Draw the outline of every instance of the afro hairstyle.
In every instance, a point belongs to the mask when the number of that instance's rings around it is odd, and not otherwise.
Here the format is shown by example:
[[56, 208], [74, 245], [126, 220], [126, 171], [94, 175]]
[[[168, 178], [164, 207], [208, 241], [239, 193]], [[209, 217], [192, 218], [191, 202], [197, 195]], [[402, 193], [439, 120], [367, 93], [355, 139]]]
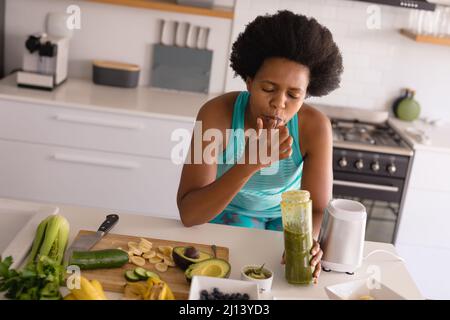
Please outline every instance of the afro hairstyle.
[[310, 74], [310, 79], [307, 91], [307, 96], [324, 96], [339, 87], [340, 79], [343, 69], [342, 57], [339, 49], [333, 39], [331, 32], [314, 19], [290, 11], [284, 10], [272, 15], [259, 16], [249, 23], [233, 44], [230, 59], [230, 66], [245, 82], [248, 77], [253, 78], [263, 64], [266, 59], [274, 57], [284, 58], [301, 64], [309, 68]]

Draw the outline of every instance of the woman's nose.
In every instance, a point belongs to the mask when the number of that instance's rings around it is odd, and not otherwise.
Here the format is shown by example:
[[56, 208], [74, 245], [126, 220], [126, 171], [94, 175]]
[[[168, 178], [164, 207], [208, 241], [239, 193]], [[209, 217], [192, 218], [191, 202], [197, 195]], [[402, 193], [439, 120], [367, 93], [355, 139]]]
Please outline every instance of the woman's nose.
[[284, 109], [285, 107], [286, 99], [283, 94], [279, 94], [274, 97], [273, 98], [271, 102], [271, 106], [274, 108], [279, 109]]

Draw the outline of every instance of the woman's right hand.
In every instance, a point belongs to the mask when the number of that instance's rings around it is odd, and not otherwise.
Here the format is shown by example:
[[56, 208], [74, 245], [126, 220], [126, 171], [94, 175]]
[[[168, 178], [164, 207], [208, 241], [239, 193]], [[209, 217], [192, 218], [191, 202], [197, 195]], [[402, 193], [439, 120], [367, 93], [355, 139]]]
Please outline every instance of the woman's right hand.
[[278, 161], [288, 158], [292, 155], [292, 148], [293, 138], [290, 136], [288, 128], [284, 125], [277, 128], [269, 128], [264, 124], [262, 118], [257, 118], [257, 130], [248, 136], [246, 134], [245, 159], [245, 165], [251, 167], [255, 172], [265, 167], [267, 167]]

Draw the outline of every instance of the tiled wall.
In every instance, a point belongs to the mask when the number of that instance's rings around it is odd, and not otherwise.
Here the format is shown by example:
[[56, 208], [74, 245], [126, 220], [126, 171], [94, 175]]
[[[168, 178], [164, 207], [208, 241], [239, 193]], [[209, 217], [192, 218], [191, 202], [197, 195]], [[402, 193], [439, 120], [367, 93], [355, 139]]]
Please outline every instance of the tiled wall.
[[[209, 26], [211, 30], [208, 47], [214, 51], [212, 65], [210, 83], [210, 92], [223, 92], [226, 72], [232, 20], [195, 15], [173, 13], [164, 11], [152, 10], [74, 0], [7, 0], [6, 5], [5, 38], [5, 72], [9, 73], [13, 69], [21, 67], [24, 44], [27, 35], [44, 30], [44, 23], [47, 12], [65, 12], [67, 7], [72, 4], [78, 5], [81, 9], [81, 29], [74, 32], [70, 45], [69, 64], [69, 77], [86, 78], [92, 78], [92, 66], [91, 61], [95, 59], [116, 60], [141, 65], [140, 84], [144, 86], [149, 84], [150, 78], [152, 55], [152, 44], [159, 42], [158, 20], [161, 19], [190, 22], [202, 26]], [[217, 5], [232, 6], [232, 0], [216, 0]]]
[[[403, 87], [410, 87], [417, 90], [416, 98], [422, 104], [422, 116], [450, 119], [450, 98], [448, 93], [450, 89], [450, 47], [417, 43], [399, 34], [398, 29], [408, 26], [409, 10], [387, 6], [381, 6], [381, 30], [369, 30], [366, 25], [368, 15], [367, 8], [374, 4], [344, 0], [237, 0], [236, 11], [232, 34], [232, 42], [244, 30], [244, 26], [258, 15], [266, 13], [273, 13], [280, 9], [286, 9], [314, 17], [331, 30], [337, 43], [342, 51], [345, 70], [340, 88], [327, 97], [310, 99], [310, 102], [318, 102], [326, 104], [346, 106], [368, 109], [388, 110], [393, 100]], [[238, 78], [234, 78], [231, 69], [227, 71], [226, 90], [244, 89], [243, 82]]]

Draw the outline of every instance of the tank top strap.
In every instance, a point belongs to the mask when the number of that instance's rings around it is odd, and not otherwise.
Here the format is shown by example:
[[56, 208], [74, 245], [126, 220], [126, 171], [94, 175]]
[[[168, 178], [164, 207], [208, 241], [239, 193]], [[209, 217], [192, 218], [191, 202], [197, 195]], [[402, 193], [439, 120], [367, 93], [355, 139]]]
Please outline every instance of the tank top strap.
[[297, 113], [296, 113], [293, 118], [289, 121], [287, 125], [289, 130], [290, 135], [294, 138], [293, 145], [293, 158], [296, 165], [300, 165], [301, 164], [303, 160], [301, 152], [300, 144], [299, 139], [298, 120], [298, 116]]

